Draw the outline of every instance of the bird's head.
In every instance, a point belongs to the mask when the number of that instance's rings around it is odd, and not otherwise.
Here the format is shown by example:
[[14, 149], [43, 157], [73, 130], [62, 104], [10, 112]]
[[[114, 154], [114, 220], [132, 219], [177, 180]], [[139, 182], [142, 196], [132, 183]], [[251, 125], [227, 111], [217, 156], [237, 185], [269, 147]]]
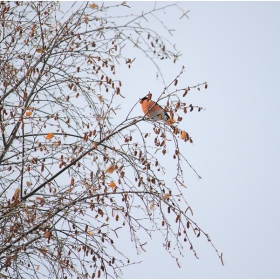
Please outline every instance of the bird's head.
[[144, 103], [142, 102], [146, 100], [148, 101], [151, 100], [152, 95], [149, 91], [149, 94], [148, 94], [142, 98], [140, 99], [140, 103]]

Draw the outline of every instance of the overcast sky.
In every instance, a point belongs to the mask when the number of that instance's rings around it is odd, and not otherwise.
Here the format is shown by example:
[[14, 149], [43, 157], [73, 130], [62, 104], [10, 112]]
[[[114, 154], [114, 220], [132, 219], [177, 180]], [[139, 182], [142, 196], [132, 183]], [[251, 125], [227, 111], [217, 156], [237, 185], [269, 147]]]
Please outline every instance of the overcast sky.
[[[186, 182], [188, 187], [185, 191], [185, 196], [194, 211], [194, 219], [211, 238], [218, 250], [224, 254], [225, 267], [222, 265], [214, 250], [204, 237], [197, 238], [195, 244], [199, 259], [195, 258], [189, 249], [185, 249], [185, 257], [180, 259], [181, 269], [162, 247], [163, 237], [155, 235], [152, 240], [145, 236], [147, 253], [133, 254], [134, 246], [124, 239], [123, 250], [131, 253], [132, 259], [143, 263], [123, 269], [123, 278], [280, 278], [280, 228], [279, 224], [280, 208], [280, 149], [279, 145], [280, 115], [280, 2], [179, 2], [182, 9], [188, 12], [189, 19], [185, 18], [179, 19], [182, 14], [179, 10], [166, 11], [166, 15], [161, 17], [169, 28], [176, 29], [174, 36], [169, 38], [183, 54], [175, 65], [163, 61], [160, 65], [166, 83], [172, 81], [184, 65], [187, 69], [178, 82], [183, 86], [190, 86], [207, 81], [209, 89], [200, 91], [191, 91], [186, 101], [207, 109], [199, 113], [188, 114], [181, 125], [193, 138], [194, 144], [185, 145], [185, 156], [201, 176], [201, 181], [190, 169], [186, 169]], [[122, 94], [126, 96], [121, 113], [125, 116], [138, 99], [151, 91], [156, 98], [163, 91], [163, 85], [155, 76], [156, 69], [145, 58], [140, 56], [134, 61], [132, 69], [124, 69], [120, 74], [123, 83]], [[125, 13], [139, 13], [153, 8], [154, 2], [127, 2], [131, 8], [122, 7]], [[135, 117], [143, 114], [139, 105], [134, 111]], [[151, 28], [158, 29], [152, 21]]]
[[[167, 26], [177, 30], [171, 39], [183, 55], [175, 67], [167, 63], [160, 65], [166, 81], [172, 80], [184, 64], [186, 71], [179, 81], [181, 85], [194, 85], [207, 80], [209, 88], [200, 92], [193, 91], [188, 98], [189, 102], [206, 108], [204, 112], [190, 114], [182, 124], [194, 139], [194, 145], [188, 145], [186, 149], [187, 158], [202, 177], [200, 181], [190, 170], [186, 170], [188, 187], [185, 194], [194, 211], [194, 218], [209, 235], [216, 246], [224, 254], [225, 266], [222, 266], [211, 245], [202, 237], [196, 243], [199, 260], [187, 249], [181, 261], [182, 269], [178, 268], [176, 261], [165, 252], [162, 246], [162, 240], [156, 236], [151, 240], [147, 239], [147, 252], [134, 256], [134, 260], [142, 261], [141, 264], [124, 269], [123, 278], [280, 278], [280, 228], [279, 224], [280, 208], [279, 204], [280, 192], [280, 149], [279, 145], [280, 115], [280, 2], [181, 2], [180, 6], [188, 13], [189, 19], [179, 19], [181, 12], [167, 13], [165, 17]], [[144, 60], [138, 59], [123, 79], [122, 91], [126, 96], [126, 105], [124, 111], [149, 91], [158, 96], [164, 87], [155, 77], [155, 70]], [[152, 2], [127, 2], [131, 8], [130, 12], [146, 10], [154, 6]], [[140, 106], [135, 109], [135, 115], [142, 114]], [[125, 248], [134, 249], [127, 240]]]

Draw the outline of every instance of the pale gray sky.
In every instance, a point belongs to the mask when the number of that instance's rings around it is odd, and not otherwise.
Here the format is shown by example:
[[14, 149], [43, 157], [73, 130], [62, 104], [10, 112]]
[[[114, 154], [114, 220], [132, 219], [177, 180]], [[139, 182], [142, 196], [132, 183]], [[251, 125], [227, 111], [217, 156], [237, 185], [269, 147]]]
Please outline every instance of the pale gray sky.
[[[193, 90], [186, 101], [207, 108], [204, 112], [189, 114], [182, 124], [194, 139], [194, 145], [186, 145], [186, 157], [204, 179], [199, 180], [191, 170], [186, 170], [188, 189], [184, 192], [194, 211], [194, 218], [204, 230], [208, 233], [219, 250], [224, 253], [225, 266], [223, 267], [210, 244], [202, 237], [195, 242], [199, 260], [187, 249], [184, 257], [180, 261], [182, 268], [178, 268], [176, 261], [165, 252], [162, 246], [163, 239], [156, 235], [152, 240], [147, 239], [147, 252], [135, 257], [141, 264], [124, 269], [123, 278], [280, 278], [280, 272], [280, 228], [279, 224], [280, 172], [279, 124], [280, 92], [280, 2], [181, 2], [180, 5], [185, 11], [190, 10], [188, 14], [190, 19], [178, 19], [179, 14], [167, 12], [168, 27], [176, 29], [172, 40], [183, 55], [176, 65], [160, 64], [166, 81], [170, 81], [180, 70], [183, 64], [186, 68], [185, 73], [179, 81], [180, 85], [194, 85], [200, 82], [208, 81], [209, 88], [200, 92]], [[155, 96], [159, 95], [163, 87], [155, 78], [155, 70], [145, 60], [137, 59], [132, 69], [124, 73], [122, 92], [126, 95], [124, 114], [129, 111], [126, 107], [132, 105], [149, 91]], [[146, 10], [154, 5], [150, 2], [127, 2], [131, 7], [130, 11]], [[127, 241], [123, 246], [131, 251], [134, 247]], [[142, 114], [139, 106], [135, 111], [135, 115]]]
[[[211, 238], [218, 250], [224, 254], [225, 267], [222, 265], [214, 250], [204, 237], [197, 238], [195, 244], [199, 259], [195, 258], [190, 250], [185, 249], [185, 257], [180, 259], [181, 269], [162, 247], [164, 237], [156, 235], [151, 239], [144, 237], [146, 251], [137, 256], [129, 239], [123, 236], [123, 251], [131, 254], [131, 260], [143, 263], [123, 269], [123, 278], [280, 278], [280, 272], [280, 228], [279, 224], [280, 172], [279, 124], [280, 92], [280, 2], [180, 2], [180, 6], [188, 13], [189, 19], [184, 18], [180, 20], [181, 13], [175, 10], [166, 12], [164, 19], [169, 28], [176, 29], [174, 36], [169, 38], [183, 54], [175, 66], [163, 61], [160, 66], [166, 82], [172, 81], [184, 65], [187, 69], [178, 82], [182, 86], [191, 86], [207, 80], [209, 89], [200, 91], [192, 90], [187, 98], [187, 102], [204, 107], [206, 111], [188, 114], [181, 126], [190, 133], [195, 143], [183, 146], [185, 155], [201, 176], [201, 180], [187, 167], [186, 172], [186, 183], [188, 187], [185, 191], [185, 195], [194, 212], [194, 219]], [[151, 91], [156, 98], [163, 91], [163, 84], [155, 78], [156, 69], [142, 56], [138, 56], [131, 69], [125, 69], [119, 74], [123, 83], [122, 93], [126, 98], [118, 117], [125, 116], [138, 99]], [[153, 8], [154, 2], [127, 2], [131, 9], [123, 7], [124, 13], [138, 13]], [[142, 115], [140, 106], [134, 108], [134, 116]], [[151, 21], [151, 28], [158, 29]], [[136, 56], [132, 49], [131, 58]]]

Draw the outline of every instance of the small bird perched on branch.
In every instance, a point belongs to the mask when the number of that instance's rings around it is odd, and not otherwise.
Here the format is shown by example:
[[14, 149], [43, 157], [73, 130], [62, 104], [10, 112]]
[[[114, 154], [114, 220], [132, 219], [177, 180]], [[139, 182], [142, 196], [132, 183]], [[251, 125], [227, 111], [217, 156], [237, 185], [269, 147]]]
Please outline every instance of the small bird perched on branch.
[[185, 142], [190, 141], [188, 142], [193, 143], [192, 139], [186, 131], [182, 130], [172, 125], [177, 122], [174, 118], [174, 115], [172, 111], [170, 113], [170, 117], [169, 115], [160, 105], [152, 100], [151, 101], [152, 95], [150, 92], [149, 94], [142, 98], [140, 101], [141, 106], [144, 113], [147, 117], [156, 121], [163, 121], [173, 129], [174, 134], [178, 134], [179, 133], [181, 137]]
[[152, 94], [150, 93], [144, 97], [141, 100], [140, 98], [140, 103], [142, 107], [142, 109], [144, 113], [147, 117], [152, 119], [155, 120], [162, 120], [166, 122], [166, 124], [170, 125], [170, 126], [174, 131], [176, 127], [175, 127], [171, 125], [175, 123], [175, 120], [169, 116], [161, 106], [152, 100], [151, 101]]

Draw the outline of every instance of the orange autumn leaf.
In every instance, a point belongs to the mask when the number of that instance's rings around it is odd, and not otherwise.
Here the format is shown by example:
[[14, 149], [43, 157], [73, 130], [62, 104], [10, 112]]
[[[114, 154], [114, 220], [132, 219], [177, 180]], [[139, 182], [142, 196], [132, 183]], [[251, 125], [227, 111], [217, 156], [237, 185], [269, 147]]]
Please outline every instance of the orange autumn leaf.
[[91, 236], [93, 235], [93, 231], [92, 230], [87, 233]]
[[36, 51], [39, 53], [43, 53], [43, 48], [38, 48]]
[[176, 120], [172, 118], [169, 118], [166, 122], [167, 125], [172, 125], [177, 122], [176, 121]]
[[50, 140], [51, 139], [54, 137], [54, 133], [49, 133], [46, 137], [46, 139]]
[[169, 194], [167, 194], [163, 196], [163, 200], [164, 198], [165, 200], [170, 198], [172, 196]]
[[27, 113], [26, 111], [26, 116], [31, 116], [32, 115], [32, 111], [28, 111]]
[[92, 9], [94, 9], [98, 8], [98, 5], [94, 3], [89, 5]]
[[185, 139], [186, 135], [186, 133], [187, 132], [183, 131], [181, 133], [181, 138], [184, 139]]
[[30, 187], [32, 185], [31, 182], [27, 181], [26, 183], [27, 187]]
[[109, 185], [112, 189], [113, 188], [116, 186], [116, 183], [113, 181], [111, 181]]
[[114, 165], [110, 165], [107, 169], [106, 172], [110, 173], [110, 174], [114, 172], [115, 170], [115, 166]]

